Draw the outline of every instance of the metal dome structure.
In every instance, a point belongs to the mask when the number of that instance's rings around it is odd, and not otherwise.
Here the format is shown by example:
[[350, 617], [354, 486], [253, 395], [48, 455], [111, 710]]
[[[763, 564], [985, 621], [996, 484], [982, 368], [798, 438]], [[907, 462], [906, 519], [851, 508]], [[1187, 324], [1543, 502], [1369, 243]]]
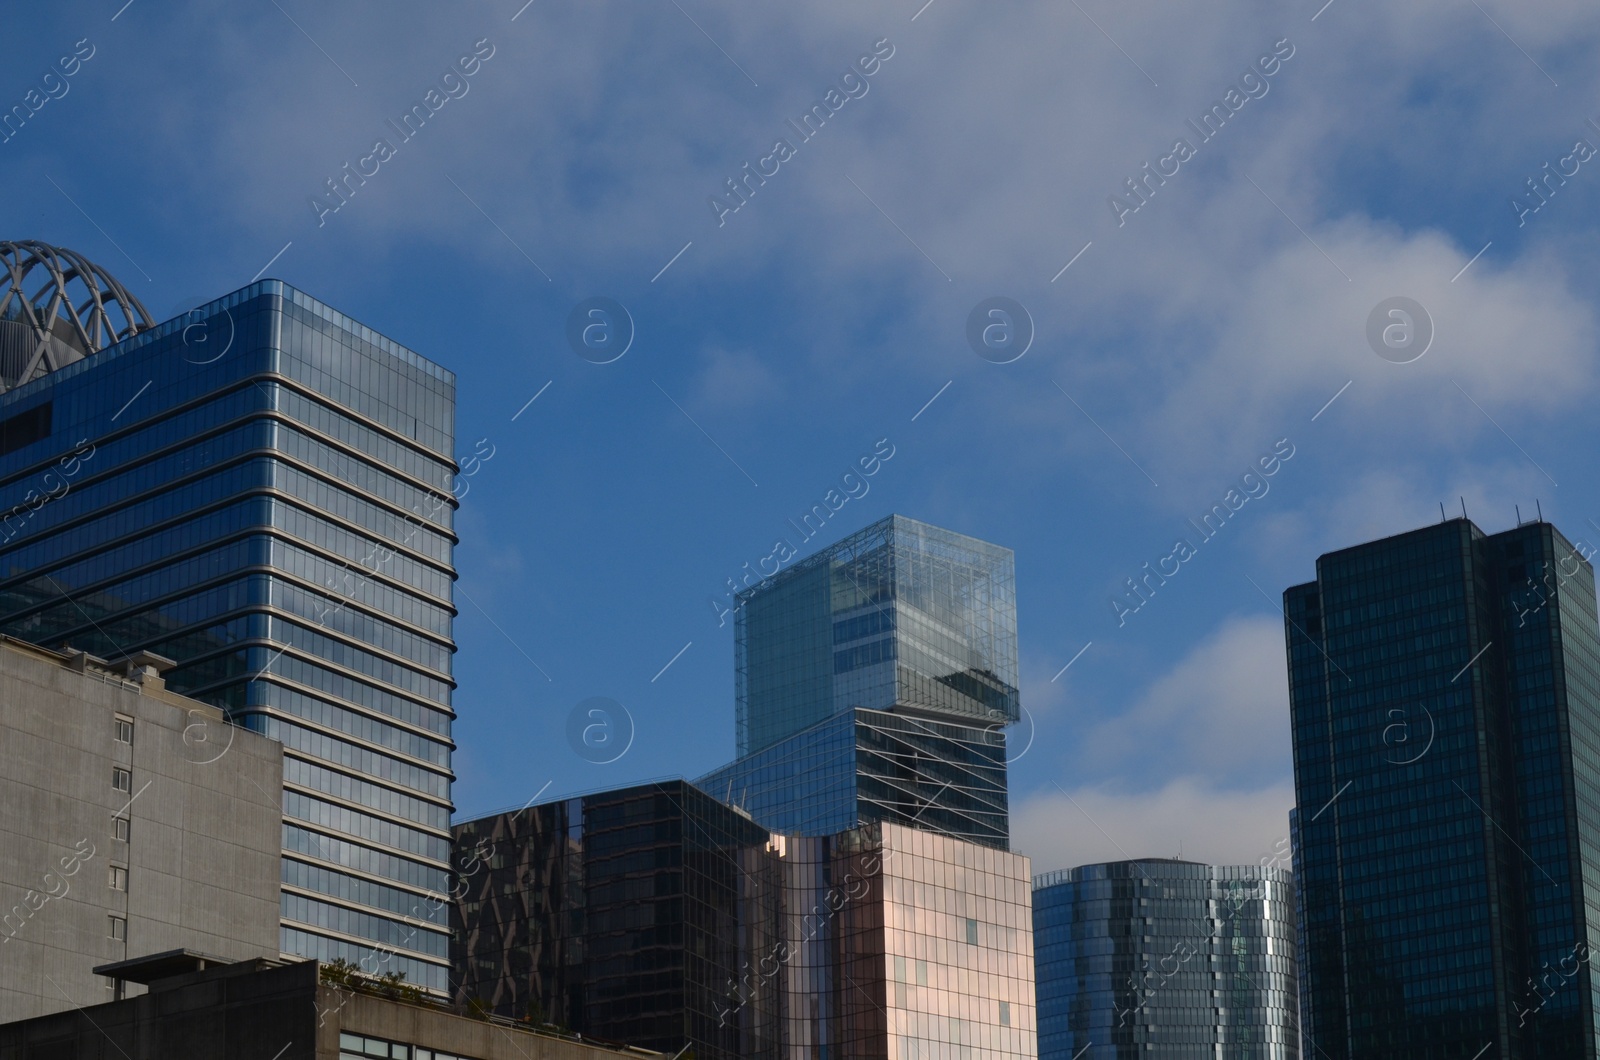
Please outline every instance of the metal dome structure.
[[107, 271], [73, 251], [36, 241], [0, 241], [0, 351], [0, 393], [63, 367], [155, 325], [142, 303]]

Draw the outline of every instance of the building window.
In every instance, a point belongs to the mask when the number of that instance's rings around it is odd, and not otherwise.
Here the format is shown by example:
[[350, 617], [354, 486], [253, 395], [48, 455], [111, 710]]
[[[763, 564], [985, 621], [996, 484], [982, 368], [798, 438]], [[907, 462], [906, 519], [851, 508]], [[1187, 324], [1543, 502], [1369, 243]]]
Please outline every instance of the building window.
[[1011, 1026], [1011, 1018], [1010, 1003], [1006, 1001], [999, 1001], [999, 1024], [1002, 1026]]
[[127, 793], [131, 792], [131, 773], [128, 769], [120, 767], [114, 767], [112, 773], [112, 783], [115, 790]]
[[133, 741], [133, 719], [118, 715], [114, 720], [115, 741], [118, 743], [131, 745]]
[[109, 923], [109, 937], [114, 940], [122, 941], [126, 941], [127, 922], [125, 918], [113, 915], [108, 917]]
[[125, 843], [129, 841], [130, 823], [129, 819], [125, 817], [115, 817], [113, 820], [113, 836], [114, 840]]
[[115, 891], [126, 892], [128, 888], [127, 868], [113, 865], [109, 871], [109, 887]]
[[966, 938], [967, 943], [973, 945], [978, 945], [978, 923], [975, 919], [969, 918], [965, 920]]

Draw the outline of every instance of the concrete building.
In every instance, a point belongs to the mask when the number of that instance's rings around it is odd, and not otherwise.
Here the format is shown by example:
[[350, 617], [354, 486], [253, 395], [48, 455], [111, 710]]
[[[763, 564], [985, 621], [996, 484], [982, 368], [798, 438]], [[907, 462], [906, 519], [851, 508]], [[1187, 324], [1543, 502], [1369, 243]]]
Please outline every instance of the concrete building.
[[148, 995], [0, 1026], [0, 1059], [15, 1060], [381, 1060], [609, 1060], [657, 1056], [644, 1050], [619, 1048], [536, 1031], [507, 1021], [470, 1018], [432, 1004], [399, 1000], [322, 981], [318, 962], [283, 963], [265, 958], [219, 966], [198, 954], [180, 951], [129, 962], [113, 971], [148, 985]]
[[235, 959], [278, 953], [282, 756], [278, 742], [227, 723], [220, 710], [166, 690], [160, 671], [171, 662], [145, 653], [112, 665], [83, 654], [67, 655], [0, 636], [0, 995], [0, 1022], [106, 1002], [110, 983], [91, 969], [135, 954], [188, 947]]
[[1216, 866], [1164, 859], [1086, 865], [1042, 875], [1034, 880], [1033, 939], [1036, 953], [1040, 1060], [1070, 1060], [1083, 1054], [1102, 1060], [1185, 1060], [1196, 1057], [1227, 1057], [1231, 1060], [1296, 1060], [1299, 1056], [1296, 938], [1291, 874], [1279, 866]]

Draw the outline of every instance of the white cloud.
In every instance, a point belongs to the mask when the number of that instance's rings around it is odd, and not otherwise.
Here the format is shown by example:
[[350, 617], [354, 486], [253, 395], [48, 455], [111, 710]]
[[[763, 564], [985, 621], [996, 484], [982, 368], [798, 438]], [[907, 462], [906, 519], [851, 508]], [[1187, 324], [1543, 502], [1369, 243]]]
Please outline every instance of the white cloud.
[[1220, 790], [1194, 778], [1179, 778], [1153, 791], [1133, 793], [1098, 787], [1067, 789], [1046, 788], [1018, 801], [1012, 809], [1012, 848], [1031, 857], [1035, 873], [1099, 862], [1181, 856], [1185, 860], [1214, 864], [1256, 864], [1287, 848], [1288, 812], [1293, 804], [1293, 788], [1287, 781], [1248, 791]]
[[763, 405], [779, 397], [784, 392], [779, 376], [755, 351], [733, 350], [713, 346], [705, 349], [702, 355], [704, 367], [696, 383], [691, 401], [694, 408], [711, 410], [742, 409]]
[[1164, 783], [1167, 778], [1188, 777], [1202, 783], [1229, 786], [1252, 786], [1284, 777], [1290, 769], [1289, 712], [1282, 620], [1276, 615], [1230, 619], [1148, 686], [1125, 712], [1096, 723], [1076, 741], [1071, 768], [1075, 777], [1140, 777], [1146, 787]]

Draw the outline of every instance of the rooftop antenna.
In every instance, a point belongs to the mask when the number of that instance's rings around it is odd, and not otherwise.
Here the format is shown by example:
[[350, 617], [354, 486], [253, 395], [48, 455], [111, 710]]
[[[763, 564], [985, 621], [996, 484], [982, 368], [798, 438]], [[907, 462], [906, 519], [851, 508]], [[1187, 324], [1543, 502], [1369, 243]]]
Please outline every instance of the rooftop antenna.
[[1542, 507], [1540, 504], [1539, 499], [1536, 498], [1536, 509], [1538, 512], [1538, 518], [1540, 522], [1543, 522], [1542, 513]]
[[1441, 522], [1447, 521], [1447, 518], [1444, 507], [1442, 502], [1439, 502], [1441, 510]]
[[1520, 514], [1520, 506], [1513, 504], [1516, 511], [1517, 522], [1516, 524], [1519, 528], [1523, 523]]
[[1460, 499], [1464, 519], [1468, 519], [1467, 512], [1465, 506], [1464, 499], [1464, 495]]

